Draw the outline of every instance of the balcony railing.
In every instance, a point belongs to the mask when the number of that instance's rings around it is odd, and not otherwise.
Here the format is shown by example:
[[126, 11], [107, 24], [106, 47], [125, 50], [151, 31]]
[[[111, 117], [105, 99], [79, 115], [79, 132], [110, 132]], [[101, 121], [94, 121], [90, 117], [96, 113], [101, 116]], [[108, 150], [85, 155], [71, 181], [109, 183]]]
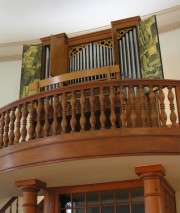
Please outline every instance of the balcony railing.
[[172, 80], [144, 80], [116, 80], [94, 81], [67, 86], [48, 91], [41, 92], [37, 94], [14, 102], [0, 109], [0, 148], [4, 148], [15, 144], [57, 135], [70, 134], [77, 132], [80, 134], [85, 131], [96, 131], [104, 129], [131, 128], [149, 128], [153, 127], [158, 128], [179, 128], [178, 124], [180, 119], [180, 81]]

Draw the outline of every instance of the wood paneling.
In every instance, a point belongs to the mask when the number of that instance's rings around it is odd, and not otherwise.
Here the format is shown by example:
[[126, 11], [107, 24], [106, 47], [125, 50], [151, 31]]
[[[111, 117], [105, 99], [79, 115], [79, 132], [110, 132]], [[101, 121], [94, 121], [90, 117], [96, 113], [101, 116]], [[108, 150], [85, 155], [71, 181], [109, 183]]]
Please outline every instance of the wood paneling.
[[31, 165], [36, 165], [48, 163], [52, 162], [73, 160], [82, 159], [102, 157], [122, 156], [126, 156], [131, 155], [137, 156], [153, 154], [155, 155], [168, 154], [180, 154], [180, 134], [179, 129], [163, 128], [165, 129], [151, 128], [125, 128], [121, 129], [114, 129], [93, 131], [78, 133], [66, 134], [55, 136], [48, 137], [36, 140], [34, 143], [28, 143], [18, 144], [15, 146], [10, 146], [3, 150], [0, 154], [0, 171], [4, 171], [11, 170], [21, 167], [27, 167]]

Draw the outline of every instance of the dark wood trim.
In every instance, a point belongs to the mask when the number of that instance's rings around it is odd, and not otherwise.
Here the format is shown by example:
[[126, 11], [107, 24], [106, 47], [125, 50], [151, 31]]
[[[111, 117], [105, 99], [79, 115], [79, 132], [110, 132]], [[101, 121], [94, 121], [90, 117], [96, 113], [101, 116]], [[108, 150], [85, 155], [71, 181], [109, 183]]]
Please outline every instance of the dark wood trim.
[[135, 173], [139, 176], [143, 175], [141, 174], [156, 172], [161, 173], [162, 176], [165, 176], [165, 172], [166, 173], [164, 168], [161, 164], [158, 164], [154, 165], [143, 166], [139, 167], [135, 167]]
[[35, 187], [34, 186], [38, 189], [41, 189], [46, 187], [46, 183], [43, 182], [39, 180], [35, 179], [31, 179], [27, 180], [19, 180], [15, 182], [16, 186], [19, 187], [33, 187], [31, 186]]
[[[64, 35], [66, 35], [66, 37], [68, 40], [68, 44], [71, 48], [71, 46], [75, 46], [80, 44], [89, 43], [87, 42], [97, 41], [102, 39], [111, 38], [111, 29], [106, 29], [108, 30], [103, 30], [95, 32], [89, 33], [82, 35], [72, 37], [68, 38], [68, 36], [64, 33], [53, 35], [56, 36], [58, 38]], [[51, 36], [48, 36], [40, 39], [42, 43], [43, 46], [46, 46], [51, 44]]]
[[[33, 142], [23, 143], [7, 147], [4, 149], [0, 150], [0, 172], [6, 171], [29, 166], [63, 161], [83, 159], [90, 159], [102, 157], [125, 156], [160, 155], [166, 154], [167, 155], [180, 155], [180, 132], [178, 128], [124, 128], [122, 129], [111, 129], [85, 132], [80, 134], [78, 133], [66, 134], [44, 138], [42, 138]], [[47, 156], [47, 150], [51, 150], [50, 151]]]
[[9, 208], [12, 203], [17, 199], [17, 197], [14, 197], [10, 198], [4, 206], [0, 209], [0, 213], [4, 213], [7, 209], [8, 208]]
[[139, 187], [143, 187], [143, 181], [140, 179], [134, 179], [130, 180], [121, 181], [109, 182], [103, 183], [91, 184], [83, 185], [73, 186], [55, 187], [54, 188], [56, 192], [56, 195], [62, 193], [72, 193], [85, 192], [98, 191], [109, 190], [113, 190], [118, 188], [119, 189], [132, 188]]
[[97, 41], [105, 39], [111, 38], [111, 29], [106, 29], [108, 30], [102, 30], [97, 32], [89, 33], [87, 34], [74, 37], [68, 39], [68, 43], [69, 47], [75, 46], [77, 45], [84, 44], [90, 42]]

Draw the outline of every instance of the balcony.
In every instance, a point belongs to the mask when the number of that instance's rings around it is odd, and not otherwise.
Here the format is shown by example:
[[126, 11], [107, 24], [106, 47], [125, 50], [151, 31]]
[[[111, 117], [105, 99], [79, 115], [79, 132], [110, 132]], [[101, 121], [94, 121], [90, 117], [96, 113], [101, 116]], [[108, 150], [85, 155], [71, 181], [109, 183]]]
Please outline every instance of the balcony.
[[[26, 166], [42, 164], [52, 162], [94, 158], [100, 157], [153, 155], [170, 154], [180, 154], [180, 148], [179, 144], [180, 138], [179, 123], [180, 109], [180, 81], [176, 80], [144, 80], [146, 79], [132, 80], [103, 79], [89, 81], [77, 84], [68, 85], [47, 91], [43, 91], [23, 99], [14, 102], [0, 109], [0, 134], [1, 162], [0, 171], [5, 171]], [[9, 160], [9, 154], [11, 154], [11, 160]]]

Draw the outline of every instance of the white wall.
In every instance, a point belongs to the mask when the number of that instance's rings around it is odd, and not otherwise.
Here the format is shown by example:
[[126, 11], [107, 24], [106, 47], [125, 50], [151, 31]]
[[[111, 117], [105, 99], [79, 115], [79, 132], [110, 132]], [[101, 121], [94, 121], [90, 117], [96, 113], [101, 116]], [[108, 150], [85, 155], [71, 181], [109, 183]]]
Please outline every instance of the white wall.
[[159, 35], [160, 41], [161, 52], [163, 65], [164, 74], [164, 78], [167, 79], [173, 79], [180, 80], [180, 29], [178, 30], [177, 30], [165, 33]]
[[21, 61], [12, 61], [8, 62], [1, 62], [0, 65], [0, 107], [1, 107], [15, 100], [19, 99], [20, 80], [21, 76]]

